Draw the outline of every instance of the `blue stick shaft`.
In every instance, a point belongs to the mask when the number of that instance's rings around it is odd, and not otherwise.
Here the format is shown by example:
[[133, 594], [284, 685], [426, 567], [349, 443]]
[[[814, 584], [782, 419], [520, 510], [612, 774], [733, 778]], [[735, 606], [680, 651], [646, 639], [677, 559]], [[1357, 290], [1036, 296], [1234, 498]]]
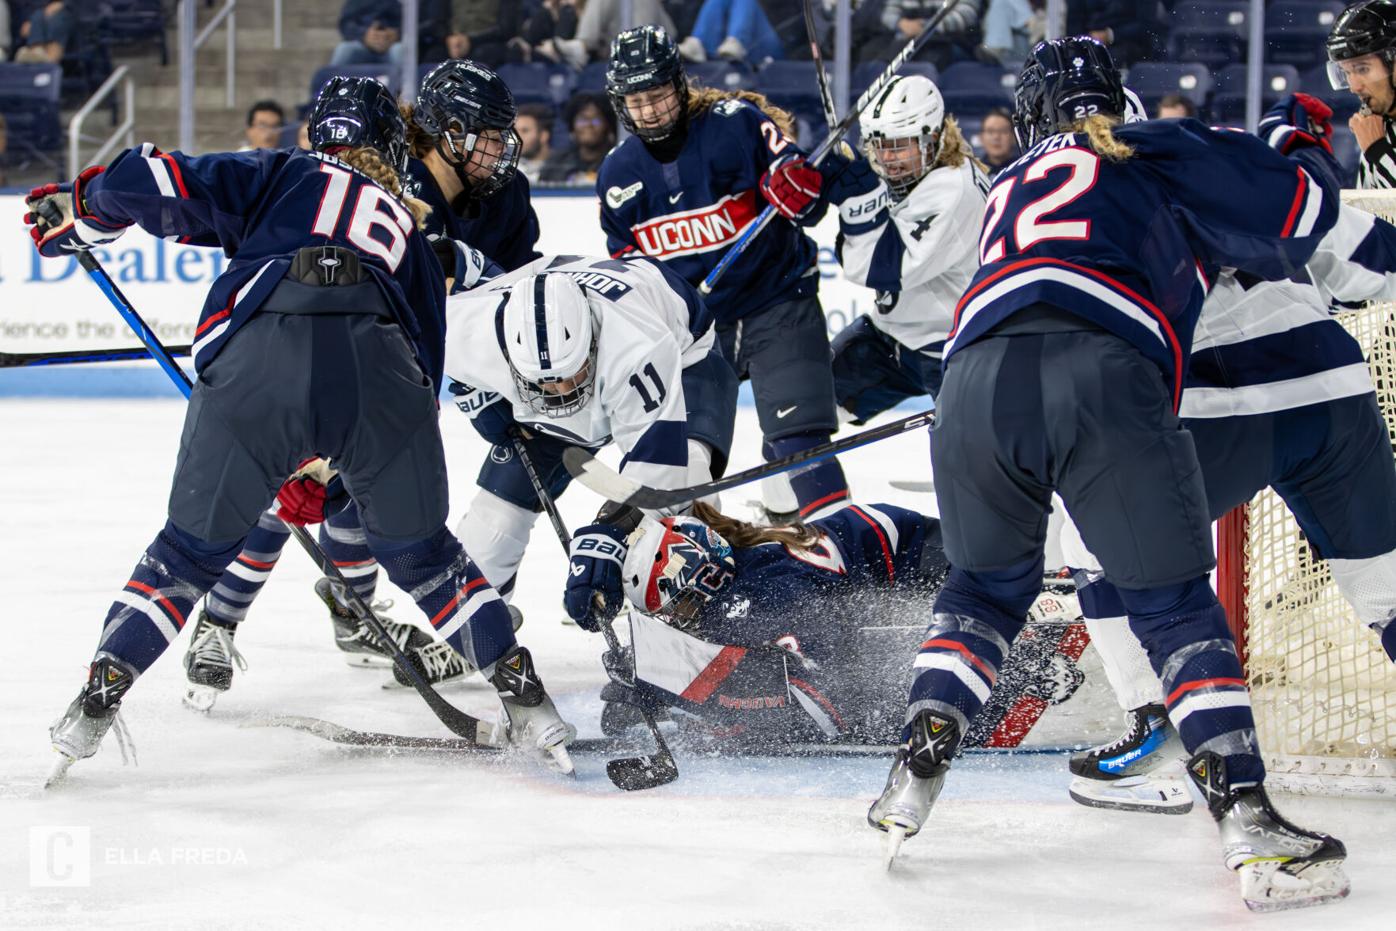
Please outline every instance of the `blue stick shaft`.
[[192, 390], [192, 380], [149, 328], [104, 269], [90, 253], [84, 250], [78, 253], [78, 261], [102, 291], [119, 314], [146, 347], [151, 357], [160, 365], [186, 398], [190, 397]]

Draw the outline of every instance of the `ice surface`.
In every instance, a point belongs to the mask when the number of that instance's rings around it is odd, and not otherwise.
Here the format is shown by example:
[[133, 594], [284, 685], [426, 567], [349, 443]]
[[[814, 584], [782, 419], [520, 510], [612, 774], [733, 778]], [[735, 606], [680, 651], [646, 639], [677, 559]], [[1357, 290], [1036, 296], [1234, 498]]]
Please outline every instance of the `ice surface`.
[[[1328, 908], [1254, 917], [1241, 904], [1234, 878], [1221, 868], [1214, 827], [1200, 810], [1184, 818], [1103, 813], [1070, 803], [1061, 753], [976, 757], [958, 763], [926, 832], [908, 842], [892, 875], [880, 872], [878, 836], [863, 821], [885, 775], [883, 760], [723, 760], [680, 756], [681, 779], [656, 791], [626, 795], [609, 785], [600, 756], [581, 756], [575, 782], [544, 775], [521, 762], [345, 751], [302, 733], [239, 726], [260, 713], [316, 715], [350, 726], [424, 735], [446, 734], [413, 691], [379, 689], [388, 674], [343, 665], [311, 586], [316, 574], [293, 543], [237, 640], [251, 665], [207, 718], [181, 707], [183, 639], [138, 683], [123, 707], [139, 751], [139, 767], [122, 767], [114, 743], [72, 769], [64, 786], [45, 794], [38, 788], [52, 758], [45, 731], [79, 689], [108, 602], [161, 522], [184, 407], [178, 401], [0, 400], [3, 621], [0, 673], [0, 928], [289, 928], [410, 926], [608, 928], [1081, 928], [1109, 923], [1132, 928], [1390, 928], [1396, 900], [1396, 809], [1389, 803], [1284, 798], [1281, 808], [1299, 823], [1332, 832], [1349, 844], [1353, 896]], [[564, 709], [588, 733], [596, 730], [600, 639], [559, 623], [558, 587], [565, 560], [542, 520], [518, 590], [527, 621], [521, 634]], [[886, 480], [921, 477], [927, 458], [923, 435], [877, 443], [844, 459], [859, 497], [928, 508], [927, 496], [888, 489]], [[453, 479], [453, 520], [468, 504], [483, 446], [462, 418], [449, 409], [442, 415]], [[756, 460], [754, 414], [741, 410], [735, 468]], [[599, 502], [582, 488], [561, 500], [569, 524], [585, 522]], [[487, 713], [494, 703], [485, 689], [454, 687], [446, 694], [469, 709]], [[1099, 708], [1083, 711], [1077, 725], [1112, 729]], [[34, 885], [31, 881], [81, 881], [88, 866], [89, 885]], [[400, 595], [396, 617], [416, 619]]]

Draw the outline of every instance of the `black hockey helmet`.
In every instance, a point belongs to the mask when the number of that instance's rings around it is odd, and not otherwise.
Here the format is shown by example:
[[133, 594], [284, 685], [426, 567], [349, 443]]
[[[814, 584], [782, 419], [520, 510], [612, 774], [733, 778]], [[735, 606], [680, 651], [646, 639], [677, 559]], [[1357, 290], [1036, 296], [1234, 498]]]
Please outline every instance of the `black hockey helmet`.
[[[670, 138], [679, 127], [686, 110], [687, 82], [676, 44], [662, 26], [645, 25], [622, 31], [612, 42], [609, 62], [606, 74], [606, 91], [619, 118], [628, 131], [648, 142], [656, 142]], [[661, 126], [643, 127], [638, 125], [626, 108], [624, 96], [668, 85], [674, 88], [678, 106], [673, 118]]]
[[[517, 111], [513, 95], [505, 83], [489, 68], [471, 60], [448, 60], [433, 68], [423, 80], [413, 111], [413, 121], [418, 127], [437, 138], [437, 151], [455, 170], [463, 185], [475, 198], [485, 197], [504, 187], [515, 175], [522, 146], [514, 127]], [[488, 174], [473, 179], [466, 170], [473, 164], [478, 167], [488, 167]], [[497, 151], [487, 151], [481, 142], [495, 140]]]
[[1337, 19], [1325, 43], [1329, 63], [1328, 70], [1330, 81], [1335, 89], [1347, 89], [1347, 80], [1337, 63], [1370, 55], [1379, 55], [1389, 66], [1396, 57], [1396, 0], [1363, 0], [1344, 10]]
[[1075, 36], [1038, 42], [1025, 61], [1016, 86], [1013, 124], [1020, 147], [1025, 150], [1043, 138], [1065, 130], [1078, 120], [1097, 114], [1122, 118], [1126, 110], [1127, 102], [1120, 76], [1107, 48], [1093, 37]]
[[314, 103], [307, 119], [309, 141], [314, 150], [327, 152], [341, 148], [369, 147], [378, 151], [388, 165], [400, 174], [405, 171], [408, 157], [405, 122], [392, 95], [382, 84], [370, 78], [335, 76], [326, 83]]

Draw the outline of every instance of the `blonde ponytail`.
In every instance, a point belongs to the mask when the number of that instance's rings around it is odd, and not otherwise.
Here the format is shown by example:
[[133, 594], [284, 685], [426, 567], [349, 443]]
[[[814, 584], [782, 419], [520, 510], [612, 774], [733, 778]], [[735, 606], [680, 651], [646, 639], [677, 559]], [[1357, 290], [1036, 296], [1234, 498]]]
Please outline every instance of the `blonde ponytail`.
[[1075, 122], [1072, 127], [1072, 132], [1084, 132], [1088, 137], [1090, 146], [1097, 155], [1110, 161], [1121, 162], [1126, 161], [1134, 155], [1135, 151], [1132, 147], [1116, 138], [1113, 133], [1113, 128], [1121, 122], [1113, 117], [1097, 114]]
[[418, 228], [423, 228], [426, 219], [431, 213], [431, 208], [423, 201], [417, 198], [403, 195], [402, 183], [397, 171], [387, 164], [377, 150], [370, 147], [358, 147], [336, 154], [339, 159], [375, 182], [400, 200], [412, 214]]

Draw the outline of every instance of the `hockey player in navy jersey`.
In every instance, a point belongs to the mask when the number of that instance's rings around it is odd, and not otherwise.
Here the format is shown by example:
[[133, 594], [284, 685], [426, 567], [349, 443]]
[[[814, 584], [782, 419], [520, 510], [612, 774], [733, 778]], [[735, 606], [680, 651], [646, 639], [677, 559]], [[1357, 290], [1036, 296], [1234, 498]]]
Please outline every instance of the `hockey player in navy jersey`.
[[[679, 721], [700, 721], [699, 730], [720, 746], [762, 746], [806, 740], [890, 743], [901, 730], [903, 681], [890, 674], [920, 642], [924, 615], [947, 572], [937, 519], [889, 504], [847, 505], [818, 520], [796, 526], [762, 527], [731, 518], [700, 502], [690, 515], [645, 521], [618, 546], [623, 571], [611, 577], [612, 591], [593, 590], [591, 556], [574, 553], [568, 595], [614, 603], [622, 592], [630, 608], [631, 649], [622, 661], [607, 657], [612, 680], [603, 691], [603, 728], [613, 732], [637, 721], [633, 706], [680, 712]], [[1076, 621], [1073, 595], [1058, 590], [1032, 607], [1035, 622], [1066, 624]], [[1035, 682], [1058, 671], [1048, 655], [1015, 657], [1010, 662]], [[1068, 697], [1080, 679], [1074, 679], [1061, 697]]]
[[[612, 256], [648, 255], [697, 286], [769, 202], [782, 214], [757, 237], [709, 296], [723, 353], [741, 378], [751, 378], [767, 458], [778, 458], [825, 443], [837, 425], [827, 326], [819, 302], [815, 243], [802, 230], [820, 219], [830, 203], [873, 190], [878, 182], [869, 172], [845, 172], [849, 159], [834, 152], [816, 169], [791, 137], [792, 119], [758, 94], [689, 87], [673, 40], [660, 27], [645, 26], [620, 33], [612, 44], [606, 87], [621, 121], [632, 134], [605, 157], [597, 180], [602, 224]], [[790, 477], [798, 507], [768, 501], [768, 510], [807, 518], [848, 498], [849, 491], [839, 463], [832, 458]]]
[[418, 224], [428, 208], [400, 191], [407, 153], [402, 118], [390, 94], [371, 79], [337, 78], [326, 85], [308, 118], [314, 153], [291, 149], [191, 157], [146, 145], [120, 153], [109, 166], [86, 169], [71, 186], [53, 185], [32, 191], [27, 221], [42, 255], [59, 256], [112, 241], [133, 224], [155, 235], [224, 247], [230, 264], [209, 289], [192, 352], [198, 376], [188, 407], [165, 526], [146, 550], [106, 616], [87, 683], [51, 731], [58, 771], [96, 752], [133, 683], [177, 637], [198, 599], [214, 585], [272, 499], [285, 519], [303, 524], [324, 519], [327, 486], [292, 474], [314, 457], [333, 458], [346, 493], [359, 505], [368, 545], [398, 586], [411, 593], [438, 633], [496, 686], [514, 740], [567, 772], [572, 768], [564, 747], [569, 731], [541, 686], [528, 651], [516, 644], [508, 612], [444, 523], [449, 502], [435, 396], [445, 358], [443, 269]]
[[[1376, 632], [1387, 655], [1396, 660], [1396, 477], [1389, 436], [1361, 346], [1329, 312], [1329, 297], [1348, 303], [1396, 297], [1396, 226], [1347, 205], [1309, 263], [1307, 275], [1273, 283], [1231, 271], [1218, 276], [1198, 323], [1180, 413], [1196, 445], [1213, 520], [1270, 486], [1286, 502], [1310, 545], [1327, 562], [1337, 586], [1358, 619]], [[1191, 800], [1160, 770], [1176, 759], [1181, 749], [1163, 706], [1158, 678], [1123, 621], [1124, 607], [1094, 558], [1070, 535], [1064, 546], [1077, 573], [1087, 623], [1115, 693], [1127, 715], [1126, 732], [1116, 740], [1072, 757], [1072, 796], [1085, 805], [1136, 810], [1185, 811]], [[1305, 95], [1292, 95], [1276, 104], [1259, 123], [1259, 134], [1286, 153], [1302, 153], [1338, 172], [1326, 142], [1329, 107]]]
[[[509, 271], [537, 258], [538, 221], [530, 202], [528, 181], [516, 171], [520, 148], [513, 126], [516, 110], [511, 92], [493, 71], [468, 60], [450, 60], [439, 65], [425, 76], [415, 105], [403, 105], [409, 152], [404, 190], [431, 208], [422, 229], [439, 249], [449, 240], [464, 244], [474, 264], [494, 262]], [[258, 520], [242, 552], [207, 596], [184, 660], [189, 683], [184, 703], [198, 710], [209, 710], [219, 693], [230, 688], [235, 668], [246, 664], [233, 642], [235, 631], [269, 577], [289, 537], [284, 524], [270, 511]], [[373, 602], [379, 569], [367, 545], [357, 507], [351, 502], [320, 524], [319, 543], [364, 600]], [[390, 667], [391, 655], [346, 606], [346, 597], [335, 581], [322, 577], [314, 589], [329, 611], [337, 645], [351, 666]], [[440, 652], [440, 643], [414, 625], [385, 620], [384, 627], [403, 650]], [[458, 277], [460, 286], [472, 285], [481, 272], [475, 268]], [[522, 617], [511, 608], [516, 628]], [[377, 604], [380, 612], [390, 606], [385, 600]]]
[[1120, 127], [1126, 98], [1108, 51], [1093, 39], [1080, 37], [1039, 43], [1025, 63], [1016, 91], [1015, 126], [1025, 155], [998, 175], [990, 192], [979, 239], [981, 268], [957, 307], [931, 448], [950, 574], [938, 597], [909, 698], [904, 742], [868, 822], [889, 834], [890, 851], [923, 827], [966, 727], [979, 710], [1040, 583], [1047, 508], [1055, 489], [1120, 594], [1169, 698], [1168, 710], [1190, 755], [1189, 769], [1220, 826], [1226, 866], [1238, 872], [1247, 906], [1264, 909], [1313, 904], [1346, 895], [1342, 843], [1285, 822], [1269, 804], [1246, 684], [1225, 617], [1207, 578], [1215, 563], [1205, 493], [1195, 451], [1176, 414], [1196, 320], [1214, 268], [1224, 265], [1261, 278], [1283, 279], [1300, 270], [1337, 216], [1337, 191], [1251, 135], [1209, 129], [1194, 121], [1156, 121]]
[[[723, 473], [731, 443], [737, 391], [736, 378], [715, 345], [711, 315], [694, 288], [663, 265], [643, 258], [630, 259], [545, 257], [475, 289], [449, 297], [446, 372], [456, 404], [495, 447], [480, 468], [477, 493], [457, 531], [485, 575], [506, 598], [513, 591], [519, 566], [542, 505], [525, 468], [516, 457], [513, 436], [522, 428], [531, 460], [552, 497], [562, 493], [571, 480], [560, 459], [570, 445], [594, 449], [614, 443], [622, 454], [621, 471], [653, 487], [672, 488], [707, 482]], [[571, 548], [600, 556], [595, 572], [620, 563], [604, 558], [612, 542], [625, 539], [625, 515], [608, 513], [575, 532]], [[567, 613], [583, 628], [596, 630], [596, 607], [589, 598], [568, 598]]]
[[857, 425], [909, 398], [939, 393], [943, 347], [952, 323], [955, 304], [979, 267], [975, 239], [964, 232], [978, 225], [989, 183], [945, 104], [939, 89], [925, 76], [897, 76], [859, 117], [863, 153], [885, 184], [838, 204], [840, 227], [836, 250], [848, 279], [876, 289], [875, 313], [860, 316], [836, 336], [833, 343], [835, 390], [842, 412]]

